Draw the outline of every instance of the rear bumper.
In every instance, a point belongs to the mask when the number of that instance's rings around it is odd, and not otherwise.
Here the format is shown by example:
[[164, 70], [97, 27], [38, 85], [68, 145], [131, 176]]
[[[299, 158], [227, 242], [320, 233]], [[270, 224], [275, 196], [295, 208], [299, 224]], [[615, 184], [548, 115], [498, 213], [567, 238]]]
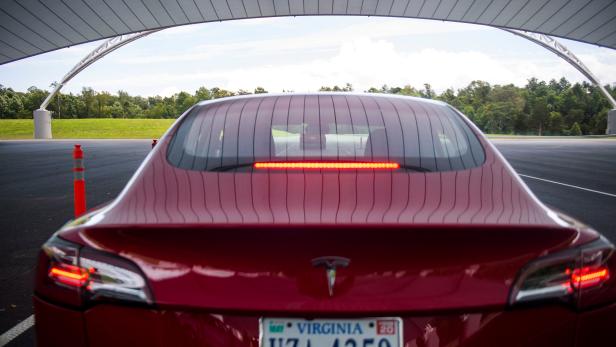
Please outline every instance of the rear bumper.
[[[36, 331], [39, 346], [172, 346], [258, 346], [259, 327], [257, 315], [219, 314], [196, 311], [129, 307], [114, 305], [99, 305], [82, 312], [57, 306], [35, 297]], [[610, 306], [582, 313], [576, 313], [564, 307], [555, 306], [520, 309], [516, 310], [403, 317], [405, 346], [599, 346], [616, 340], [616, 330], [612, 327], [616, 318], [616, 304]]]

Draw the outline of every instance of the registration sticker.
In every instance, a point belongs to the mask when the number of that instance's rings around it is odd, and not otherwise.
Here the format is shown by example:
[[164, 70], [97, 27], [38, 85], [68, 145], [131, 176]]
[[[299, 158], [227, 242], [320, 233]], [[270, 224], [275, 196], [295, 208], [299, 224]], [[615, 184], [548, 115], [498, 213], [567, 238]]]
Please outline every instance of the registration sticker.
[[260, 347], [402, 347], [402, 320], [398, 318], [378, 318], [342, 319], [308, 319], [286, 318], [261, 318], [260, 323]]

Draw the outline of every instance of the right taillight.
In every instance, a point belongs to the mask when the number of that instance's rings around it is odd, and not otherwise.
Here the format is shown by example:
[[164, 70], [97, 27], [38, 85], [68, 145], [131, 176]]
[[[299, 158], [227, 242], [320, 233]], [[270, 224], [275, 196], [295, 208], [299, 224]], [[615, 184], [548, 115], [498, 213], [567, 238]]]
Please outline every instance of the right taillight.
[[123, 301], [146, 304], [152, 303], [152, 298], [146, 282], [139, 268], [129, 260], [107, 253], [98, 251], [69, 242], [55, 236], [43, 245], [40, 255], [37, 273], [35, 290], [37, 294], [55, 302], [78, 307], [86, 304], [104, 300]]
[[539, 258], [526, 265], [521, 271], [512, 289], [510, 297], [510, 305], [549, 299], [563, 301], [573, 304], [579, 308], [585, 308], [590, 306], [608, 303], [616, 300], [616, 287], [614, 269], [616, 269], [616, 257], [613, 257], [614, 247], [608, 240], [601, 236], [599, 239], [581, 246]]

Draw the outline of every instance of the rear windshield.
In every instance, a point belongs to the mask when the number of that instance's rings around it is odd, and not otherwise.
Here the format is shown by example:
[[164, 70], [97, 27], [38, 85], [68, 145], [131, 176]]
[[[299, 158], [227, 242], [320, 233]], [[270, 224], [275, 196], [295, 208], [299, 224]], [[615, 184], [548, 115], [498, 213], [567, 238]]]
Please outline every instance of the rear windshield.
[[483, 149], [477, 138], [456, 112], [447, 106], [411, 98], [402, 98], [367, 95], [291, 95], [238, 98], [197, 106], [185, 117], [171, 141], [167, 155], [171, 164], [181, 169], [210, 171], [251, 170], [252, 163], [267, 161], [311, 161], [315, 160], [373, 162], [397, 162], [404, 168], [422, 171], [447, 171], [468, 169], [481, 165], [485, 158]]

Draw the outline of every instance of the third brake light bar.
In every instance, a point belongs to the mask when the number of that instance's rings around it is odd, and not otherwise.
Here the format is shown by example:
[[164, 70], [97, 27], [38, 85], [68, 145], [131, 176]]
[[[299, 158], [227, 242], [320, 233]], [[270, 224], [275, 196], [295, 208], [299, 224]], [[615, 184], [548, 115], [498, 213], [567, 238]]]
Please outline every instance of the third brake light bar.
[[257, 162], [252, 166], [256, 169], [267, 169], [290, 170], [315, 169], [336, 170], [359, 170], [363, 169], [372, 170], [392, 170], [400, 168], [400, 164], [393, 162], [347, 162], [325, 161], [276, 161], [274, 162]]

